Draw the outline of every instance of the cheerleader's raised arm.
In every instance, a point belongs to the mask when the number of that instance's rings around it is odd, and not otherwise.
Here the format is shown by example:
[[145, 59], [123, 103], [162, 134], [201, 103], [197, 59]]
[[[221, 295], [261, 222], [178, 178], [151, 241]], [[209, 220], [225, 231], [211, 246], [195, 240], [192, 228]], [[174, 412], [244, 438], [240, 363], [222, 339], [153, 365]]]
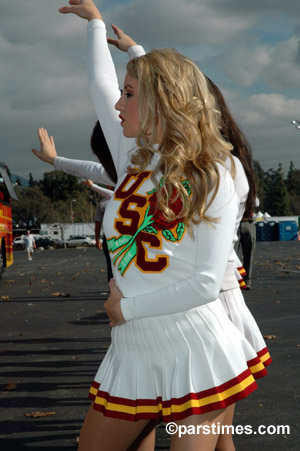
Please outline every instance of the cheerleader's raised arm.
[[[106, 38], [106, 28], [104, 22], [100, 20], [93, 20], [88, 23], [87, 29], [88, 39], [88, 49], [87, 64], [89, 88], [96, 112], [114, 161], [118, 175], [123, 168], [122, 166], [125, 162], [127, 152], [123, 147], [125, 139], [123, 136], [120, 121], [119, 114], [114, 107], [120, 96], [119, 85], [113, 62], [108, 46]], [[135, 145], [133, 139], [131, 145]], [[119, 155], [125, 156], [119, 159]]]
[[[128, 151], [136, 147], [135, 139], [124, 138], [120, 124], [119, 114], [115, 109], [115, 105], [120, 97], [120, 92], [118, 80], [113, 61], [108, 46], [106, 28], [101, 14], [92, 1], [86, 0], [82, 1], [78, 0], [72, 0], [72, 6], [60, 7], [59, 12], [65, 14], [73, 13], [80, 17], [88, 20], [87, 31], [87, 64], [89, 88], [98, 118], [102, 128], [113, 158], [116, 169], [118, 174], [123, 171], [126, 164]], [[113, 26], [113, 29], [118, 39], [108, 39], [109, 42], [124, 51], [128, 50], [128, 54], [130, 58], [143, 55], [145, 53], [143, 47], [136, 45], [132, 46], [135, 42], [130, 37], [126, 35], [117, 27]], [[122, 38], [118, 34], [120, 31], [126, 38], [123, 45]]]
[[101, 183], [107, 185], [112, 185], [112, 181], [101, 164], [91, 161], [75, 160], [57, 156], [57, 154], [53, 137], [49, 137], [47, 130], [41, 127], [38, 131], [38, 135], [40, 143], [40, 150], [32, 149], [33, 154], [41, 160], [50, 164], [54, 165], [55, 169], [77, 177], [82, 177], [90, 179], [97, 183]]
[[[119, 113], [115, 109], [115, 105], [120, 97], [120, 92], [119, 85], [114, 65], [107, 42], [107, 33], [105, 23], [100, 20], [93, 20], [88, 23], [87, 30], [88, 51], [87, 56], [88, 83], [93, 103], [100, 123], [109, 147], [111, 151], [118, 174], [123, 171], [128, 158], [127, 155], [128, 151], [136, 147], [135, 139], [124, 137], [120, 123]], [[128, 54], [131, 59], [144, 54], [144, 50], [141, 46], [135, 45], [128, 48]], [[119, 30], [116, 26], [113, 31]], [[115, 43], [117, 40], [109, 40]]]

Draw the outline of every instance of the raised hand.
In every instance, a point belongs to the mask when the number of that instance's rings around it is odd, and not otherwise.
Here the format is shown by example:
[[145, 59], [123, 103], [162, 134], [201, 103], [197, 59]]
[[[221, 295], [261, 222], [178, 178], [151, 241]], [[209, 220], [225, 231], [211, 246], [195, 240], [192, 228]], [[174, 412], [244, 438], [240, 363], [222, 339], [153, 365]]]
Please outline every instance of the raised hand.
[[53, 137], [49, 137], [47, 130], [43, 128], [39, 128], [38, 133], [38, 135], [40, 143], [40, 152], [36, 149], [32, 149], [33, 154], [40, 159], [51, 164], [54, 164], [54, 160], [57, 156], [57, 154]]
[[59, 8], [59, 12], [63, 14], [67, 14], [72, 13], [80, 17], [89, 21], [94, 19], [98, 19], [103, 20], [103, 19], [100, 12], [92, 0], [69, 0], [69, 4], [72, 6], [67, 6]]
[[107, 42], [115, 46], [122, 51], [127, 52], [128, 49], [132, 46], [137, 44], [131, 37], [123, 32], [123, 30], [112, 24], [112, 28], [114, 32], [117, 37], [117, 39], [107, 38]]

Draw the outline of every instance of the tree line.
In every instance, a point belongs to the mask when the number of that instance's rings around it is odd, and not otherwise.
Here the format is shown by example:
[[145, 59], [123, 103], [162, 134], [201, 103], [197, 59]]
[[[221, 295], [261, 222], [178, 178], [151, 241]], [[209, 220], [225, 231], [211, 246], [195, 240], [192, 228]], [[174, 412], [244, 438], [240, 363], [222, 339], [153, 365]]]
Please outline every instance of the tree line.
[[[41, 181], [34, 180], [30, 172], [29, 177], [29, 187], [24, 187], [18, 179], [15, 186], [19, 201], [12, 201], [13, 220], [15, 225], [24, 228], [38, 228], [41, 223], [93, 222], [94, 218], [95, 208], [101, 197], [80, 182], [77, 178], [59, 171], [45, 172]], [[277, 169], [263, 170], [259, 162], [254, 159], [254, 169], [257, 193], [260, 203], [259, 209], [263, 212], [267, 212], [272, 216], [281, 216], [300, 215], [300, 170], [291, 162], [285, 179], [281, 163]]]
[[23, 228], [39, 228], [41, 223], [55, 223], [90, 222], [94, 221], [95, 208], [101, 197], [87, 187], [75, 177], [59, 171], [45, 172], [43, 178], [39, 181], [34, 180], [31, 172], [29, 175], [29, 186], [25, 187], [17, 180], [14, 186], [18, 197], [18, 201], [12, 200], [12, 213], [14, 225]]
[[271, 169], [264, 171], [258, 161], [254, 160], [254, 169], [257, 192], [257, 196], [260, 202], [259, 210], [263, 212], [267, 212], [272, 216], [300, 216], [300, 170], [296, 168], [293, 162], [291, 160], [288, 172], [286, 177], [284, 177], [283, 169], [280, 163], [277, 170]]

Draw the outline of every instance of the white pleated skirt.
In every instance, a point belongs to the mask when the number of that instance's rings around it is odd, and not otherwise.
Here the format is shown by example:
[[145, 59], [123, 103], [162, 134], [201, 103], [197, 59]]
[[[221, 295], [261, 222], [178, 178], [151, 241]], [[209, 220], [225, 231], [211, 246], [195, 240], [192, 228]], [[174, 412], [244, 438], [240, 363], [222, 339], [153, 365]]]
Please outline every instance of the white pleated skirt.
[[[230, 290], [221, 292], [219, 297], [227, 313], [229, 318], [251, 345], [265, 367], [267, 367], [272, 361], [272, 360], [265, 342], [258, 326], [252, 314], [246, 304], [240, 288]], [[254, 373], [255, 378], [263, 377], [266, 373], [258, 371], [257, 373]]]
[[141, 419], [159, 418], [166, 422], [178, 420], [194, 414], [201, 414], [214, 410], [224, 408], [250, 394], [257, 387], [254, 376], [256, 372], [267, 373], [255, 350], [244, 336], [234, 325], [223, 308], [222, 301], [218, 300], [185, 312], [163, 316], [132, 320], [112, 329], [112, 342], [91, 386], [89, 397], [93, 402], [93, 407], [107, 416], [134, 421]]

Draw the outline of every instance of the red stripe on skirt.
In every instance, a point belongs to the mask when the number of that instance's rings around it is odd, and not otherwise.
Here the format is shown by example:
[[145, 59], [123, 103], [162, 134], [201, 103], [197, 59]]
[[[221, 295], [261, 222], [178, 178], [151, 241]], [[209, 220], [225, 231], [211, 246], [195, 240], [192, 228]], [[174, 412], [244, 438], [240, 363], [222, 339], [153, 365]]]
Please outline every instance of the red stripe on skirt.
[[[89, 397], [93, 402], [97, 398], [103, 399], [110, 403], [118, 404], [125, 407], [154, 406], [161, 404], [163, 408], [156, 412], [145, 412], [132, 414], [124, 412], [120, 412], [107, 409], [103, 405], [96, 403], [92, 404], [94, 409], [101, 412], [106, 416], [114, 418], [125, 419], [131, 421], [136, 421], [140, 419], [153, 419], [162, 417], [165, 422], [182, 419], [194, 414], [203, 414], [207, 412], [224, 408], [244, 398], [257, 388], [257, 384], [254, 380], [249, 386], [237, 393], [230, 396], [226, 399], [210, 403], [200, 407], [190, 407], [180, 412], [172, 412], [172, 406], [179, 406], [191, 400], [200, 400], [206, 397], [219, 394], [239, 384], [251, 375], [250, 369], [247, 369], [237, 377], [219, 386], [196, 393], [190, 393], [180, 398], [173, 398], [170, 400], [162, 401], [161, 397], [154, 399], [140, 399], [134, 400], [110, 395], [106, 392], [99, 390], [100, 384], [94, 381], [92, 387], [98, 390], [97, 396], [89, 393]], [[162, 409], [171, 409], [171, 415], [164, 415]]]
[[[266, 347], [261, 350], [262, 351], [256, 352], [261, 359], [264, 355], [269, 353], [269, 351], [267, 347]], [[265, 367], [266, 367], [272, 363], [272, 360], [271, 355], [266, 361], [262, 362]]]
[[[154, 406], [162, 403], [164, 407], [168, 407], [172, 405], [180, 405], [192, 399], [199, 400], [212, 395], [219, 394], [231, 388], [244, 380], [251, 375], [252, 375], [249, 369], [247, 369], [237, 377], [219, 386], [196, 393], [190, 393], [180, 398], [173, 398], [170, 400], [162, 401], [161, 397], [154, 399], [145, 399], [131, 400], [126, 398], [114, 396], [110, 395], [106, 392], [99, 390], [100, 384], [94, 381], [92, 384], [92, 387], [98, 390], [97, 396], [111, 403], [126, 405], [130, 407], [141, 406]], [[255, 358], [248, 362], [252, 362], [260, 363], [260, 359]]]
[[[222, 409], [227, 407], [246, 397], [254, 391], [257, 387], [255, 380], [252, 384], [242, 391], [231, 396], [222, 401], [211, 403], [201, 407], [192, 407], [185, 410], [181, 412], [173, 412], [169, 415], [163, 415], [162, 409], [158, 412], [147, 412], [132, 414], [123, 412], [119, 412], [106, 409], [103, 405], [93, 403], [93, 409], [103, 413], [105, 416], [118, 419], [123, 419], [129, 421], [136, 421], [144, 419], [156, 419], [161, 418], [166, 423], [172, 421], [177, 421], [185, 418], [192, 415], [201, 415], [207, 413], [211, 411]], [[90, 394], [89, 397], [93, 402], [96, 397]], [[163, 408], [165, 407], [165, 403], [163, 403]]]

